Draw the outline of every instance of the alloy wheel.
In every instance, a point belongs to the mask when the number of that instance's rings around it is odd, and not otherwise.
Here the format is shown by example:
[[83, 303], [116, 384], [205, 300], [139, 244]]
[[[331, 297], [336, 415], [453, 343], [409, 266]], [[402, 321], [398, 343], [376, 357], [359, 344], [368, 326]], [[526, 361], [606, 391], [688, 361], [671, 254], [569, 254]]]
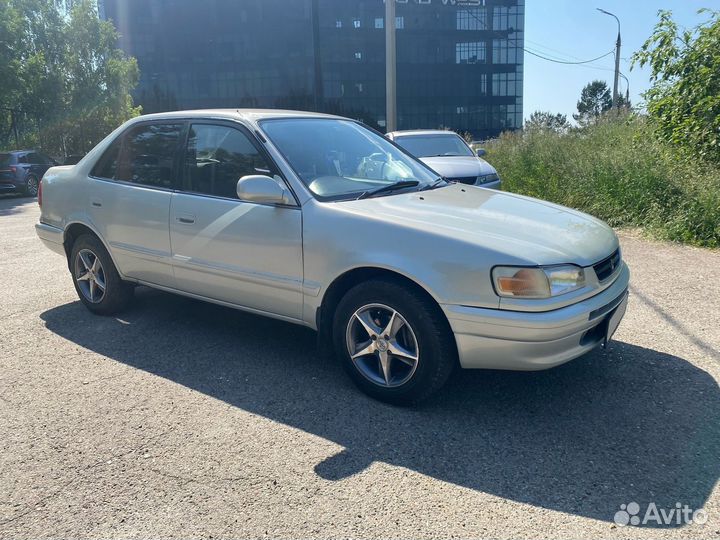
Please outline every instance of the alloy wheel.
[[101, 262], [95, 253], [88, 249], [82, 249], [77, 254], [75, 261], [75, 277], [79, 288], [84, 297], [92, 303], [100, 303], [103, 299], [105, 295], [106, 285], [105, 273]]
[[32, 196], [36, 196], [38, 193], [38, 182], [37, 178], [33, 176], [28, 176], [26, 183], [26, 191], [28, 195]]
[[415, 333], [407, 321], [397, 310], [382, 304], [369, 304], [357, 309], [348, 322], [346, 332], [347, 350], [355, 366], [362, 375], [375, 384], [382, 387], [396, 387], [405, 384], [415, 373], [419, 360], [419, 348]]

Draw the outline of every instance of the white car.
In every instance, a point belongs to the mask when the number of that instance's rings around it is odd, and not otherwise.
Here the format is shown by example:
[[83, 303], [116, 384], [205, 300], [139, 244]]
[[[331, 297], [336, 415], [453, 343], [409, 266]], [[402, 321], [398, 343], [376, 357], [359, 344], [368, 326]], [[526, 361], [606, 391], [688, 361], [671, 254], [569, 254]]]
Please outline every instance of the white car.
[[42, 179], [39, 199], [42, 214], [35, 230], [47, 246], [65, 257], [79, 298], [91, 311], [105, 316], [119, 311], [131, 300], [134, 286], [140, 284], [300, 324], [318, 330], [324, 346], [331, 347], [356, 384], [371, 396], [394, 403], [418, 402], [442, 386], [454, 367], [529, 370], [548, 368], [566, 362], [609, 340], [625, 312], [629, 275], [613, 230], [593, 217], [546, 202], [468, 185], [450, 183], [378, 134], [351, 120], [320, 114], [270, 110], [213, 110], [156, 114], [132, 119], [112, 133], [75, 166], [53, 167]]
[[482, 158], [485, 153], [483, 149], [474, 152], [463, 138], [453, 131], [441, 130], [410, 130], [386, 133], [386, 137], [393, 141], [449, 181], [495, 189], [501, 189], [501, 180], [495, 168]]

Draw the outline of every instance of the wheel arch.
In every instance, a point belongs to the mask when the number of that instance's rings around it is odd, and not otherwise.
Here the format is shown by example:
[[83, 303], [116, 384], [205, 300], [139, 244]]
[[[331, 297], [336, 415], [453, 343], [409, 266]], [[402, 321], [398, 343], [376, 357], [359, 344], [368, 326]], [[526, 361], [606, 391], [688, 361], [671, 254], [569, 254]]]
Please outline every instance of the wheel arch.
[[71, 269], [71, 264], [70, 257], [75, 240], [80, 236], [84, 234], [90, 234], [96, 237], [102, 243], [109, 255], [116, 269], [122, 278], [122, 274], [108, 245], [96, 230], [85, 222], [75, 221], [65, 225], [64, 232], [63, 244], [68, 264], [68, 268]]
[[386, 279], [403, 285], [417, 292], [426, 298], [437, 310], [450, 329], [450, 324], [437, 299], [427, 288], [415, 280], [395, 270], [374, 266], [364, 266], [348, 270], [334, 279], [323, 294], [320, 306], [316, 311], [316, 324], [320, 339], [323, 340], [331, 337], [333, 316], [338, 305], [345, 294], [353, 287], [360, 283], [375, 279]]

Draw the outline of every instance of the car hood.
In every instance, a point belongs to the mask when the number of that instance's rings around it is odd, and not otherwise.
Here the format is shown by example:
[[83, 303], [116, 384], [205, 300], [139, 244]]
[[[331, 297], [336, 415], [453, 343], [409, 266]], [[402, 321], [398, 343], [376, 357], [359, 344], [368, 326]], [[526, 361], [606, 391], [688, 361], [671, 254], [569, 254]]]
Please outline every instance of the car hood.
[[481, 158], [473, 156], [441, 156], [437, 157], [424, 157], [419, 159], [443, 177], [450, 178], [460, 178], [478, 176], [491, 174], [496, 172], [495, 168]]
[[551, 264], [572, 263], [587, 267], [610, 255], [618, 246], [618, 240], [613, 230], [603, 222], [587, 214], [541, 200], [478, 187], [453, 184], [449, 186], [423, 192], [413, 192], [338, 203], [344, 210], [374, 219], [386, 221], [389, 226], [418, 230], [425, 234], [447, 237], [504, 255], [498, 258], [497, 264]]

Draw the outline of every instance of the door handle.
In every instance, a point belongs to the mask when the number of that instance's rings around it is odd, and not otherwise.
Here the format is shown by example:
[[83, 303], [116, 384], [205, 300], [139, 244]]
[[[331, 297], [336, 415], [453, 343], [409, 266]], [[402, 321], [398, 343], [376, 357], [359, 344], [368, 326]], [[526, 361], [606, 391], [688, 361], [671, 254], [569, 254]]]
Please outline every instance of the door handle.
[[195, 220], [194, 216], [180, 216], [176, 218], [176, 221], [182, 224], [194, 224]]
[[94, 201], [91, 201], [92, 206], [97, 207], [102, 207], [102, 203], [101, 202], [97, 200], [92, 200]]

